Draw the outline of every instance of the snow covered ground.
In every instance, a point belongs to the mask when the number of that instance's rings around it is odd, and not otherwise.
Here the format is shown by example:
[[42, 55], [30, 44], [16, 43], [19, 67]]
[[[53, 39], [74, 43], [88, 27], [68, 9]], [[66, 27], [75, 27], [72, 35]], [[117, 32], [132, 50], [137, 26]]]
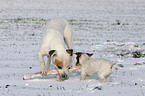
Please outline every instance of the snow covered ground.
[[[87, 95], [94, 96], [145, 96], [145, 0], [0, 0], [0, 96], [89, 96]], [[45, 25], [48, 20], [55, 17], [63, 17], [70, 21], [70, 23], [73, 27], [75, 52], [80, 51], [94, 53], [93, 58], [103, 58], [114, 61], [118, 61], [117, 65], [114, 66], [115, 72], [111, 75], [110, 82], [101, 84], [96, 74], [89, 79], [80, 82], [80, 74], [70, 72], [70, 78], [62, 82], [56, 82], [56, 75], [49, 76], [42, 78], [37, 78], [30, 80], [23, 80], [23, 75], [30, 73], [40, 72], [40, 65], [37, 59], [37, 52], [40, 45], [42, 31]]]

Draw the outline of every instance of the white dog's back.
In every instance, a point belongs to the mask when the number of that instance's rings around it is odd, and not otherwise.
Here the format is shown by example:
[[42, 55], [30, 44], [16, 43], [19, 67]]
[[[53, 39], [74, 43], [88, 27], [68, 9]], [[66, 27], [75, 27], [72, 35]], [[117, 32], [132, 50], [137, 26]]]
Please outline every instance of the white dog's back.
[[61, 36], [64, 36], [64, 31], [67, 25], [68, 26], [69, 25], [68, 21], [63, 18], [53, 18], [55, 19], [51, 19], [49, 22], [48, 21], [44, 30], [44, 35], [45, 35], [49, 32], [50, 32], [51, 29], [54, 30], [58, 31], [58, 29], [60, 34], [61, 32]]
[[[70, 26], [68, 21], [63, 18], [56, 18], [52, 19], [48, 22], [47, 23], [43, 33], [42, 43], [40, 44], [42, 44], [39, 50], [43, 51], [41, 50], [45, 51], [44, 53], [48, 52], [50, 49], [63, 50], [67, 49], [65, 47], [65, 43], [64, 38], [67, 38], [67, 35], [66, 37], [65, 34], [66, 31], [67, 33], [66, 35], [69, 34], [73, 34], [71, 33], [72, 31], [72, 30]], [[46, 50], [43, 50], [44, 49]]]

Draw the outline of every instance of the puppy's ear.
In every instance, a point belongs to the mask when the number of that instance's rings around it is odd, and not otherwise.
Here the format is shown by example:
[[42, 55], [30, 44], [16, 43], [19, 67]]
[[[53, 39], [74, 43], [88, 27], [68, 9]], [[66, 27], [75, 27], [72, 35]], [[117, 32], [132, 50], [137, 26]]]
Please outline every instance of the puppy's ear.
[[81, 52], [75, 52], [77, 53], [73, 53], [79, 57], [84, 53]]
[[73, 49], [69, 49], [65, 50], [70, 54], [71, 57], [73, 54]]
[[111, 64], [112, 66], [116, 64], [118, 62], [116, 61], [112, 61]]
[[50, 50], [49, 53], [50, 58], [51, 57], [55, 55], [56, 55], [56, 50]]
[[93, 54], [94, 53], [89, 54], [91, 53], [86, 53], [90, 58]]

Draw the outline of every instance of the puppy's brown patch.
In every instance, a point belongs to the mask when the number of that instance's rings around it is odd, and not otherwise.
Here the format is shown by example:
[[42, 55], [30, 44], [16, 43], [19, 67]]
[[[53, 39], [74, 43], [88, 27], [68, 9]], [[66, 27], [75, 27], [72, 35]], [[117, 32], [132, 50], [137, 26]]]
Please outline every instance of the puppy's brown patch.
[[84, 53], [81, 52], [75, 52], [77, 53], [73, 53], [75, 54], [79, 57]]
[[86, 53], [90, 58], [93, 54], [94, 53]]
[[79, 60], [81, 56], [83, 53], [81, 52], [75, 52], [77, 53], [73, 53], [77, 55], [76, 60], [77, 60], [76, 65], [77, 66], [81, 65], [80, 64]]
[[81, 65], [79, 59], [81, 59], [82, 54], [86, 54], [90, 57], [94, 54], [92, 53], [88, 53], [76, 52], [77, 53], [73, 53], [77, 55], [76, 60], [77, 60], [76, 65], [76, 66], [80, 66]]

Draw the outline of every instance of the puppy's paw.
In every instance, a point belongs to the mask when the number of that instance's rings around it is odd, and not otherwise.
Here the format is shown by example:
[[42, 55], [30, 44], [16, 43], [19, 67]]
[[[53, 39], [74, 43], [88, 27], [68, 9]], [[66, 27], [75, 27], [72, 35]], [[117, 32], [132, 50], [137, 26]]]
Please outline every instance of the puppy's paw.
[[46, 67], [44, 66], [40, 68], [42, 69], [40, 71], [42, 75], [46, 75], [47, 73]]

